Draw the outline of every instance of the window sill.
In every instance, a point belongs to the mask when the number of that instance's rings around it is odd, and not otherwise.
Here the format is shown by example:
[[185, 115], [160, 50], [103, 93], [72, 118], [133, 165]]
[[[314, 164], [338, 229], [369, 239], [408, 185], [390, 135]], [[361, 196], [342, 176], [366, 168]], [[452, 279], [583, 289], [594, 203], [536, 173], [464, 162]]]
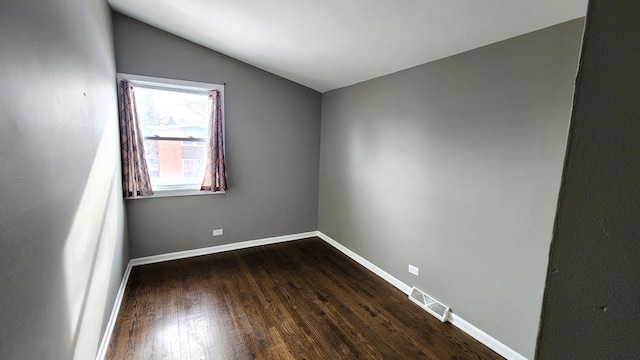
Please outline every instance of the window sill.
[[193, 196], [212, 195], [225, 194], [225, 191], [217, 192], [206, 191], [194, 190], [156, 190], [153, 195], [128, 198], [124, 200], [133, 200], [148, 199], [159, 198], [174, 197]]

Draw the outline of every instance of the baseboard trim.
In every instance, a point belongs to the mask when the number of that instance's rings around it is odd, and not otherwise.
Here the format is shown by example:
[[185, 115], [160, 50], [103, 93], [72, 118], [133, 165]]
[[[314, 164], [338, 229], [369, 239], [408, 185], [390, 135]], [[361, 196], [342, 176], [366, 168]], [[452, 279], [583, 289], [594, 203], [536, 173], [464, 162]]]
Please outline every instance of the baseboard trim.
[[150, 256], [137, 258], [131, 260], [132, 264], [135, 266], [155, 263], [192, 257], [217, 253], [248, 248], [290, 241], [303, 239], [317, 236], [317, 231], [287, 235], [233, 243], [197, 249], [176, 252]]
[[[523, 356], [481, 330], [465, 320], [456, 314], [452, 312], [449, 315], [449, 322], [458, 328], [508, 360], [528, 360]], [[368, 269], [406, 294], [410, 294], [412, 287], [406, 284], [359, 255], [344, 246], [319, 230], [317, 236], [361, 265]]]
[[413, 288], [399, 280], [369, 261], [344, 246], [322, 232], [318, 231], [317, 236], [364, 267], [368, 269], [394, 286], [409, 296], [411, 289]]
[[449, 322], [488, 347], [500, 355], [510, 360], [527, 360], [525, 357], [497, 340], [488, 334], [473, 325], [454, 313], [450, 313]]
[[102, 340], [100, 344], [96, 358], [98, 360], [103, 360], [106, 354], [111, 336], [116, 322], [118, 313], [122, 302], [125, 289], [133, 266], [131, 261], [129, 261], [126, 268], [119, 288], [114, 303]]

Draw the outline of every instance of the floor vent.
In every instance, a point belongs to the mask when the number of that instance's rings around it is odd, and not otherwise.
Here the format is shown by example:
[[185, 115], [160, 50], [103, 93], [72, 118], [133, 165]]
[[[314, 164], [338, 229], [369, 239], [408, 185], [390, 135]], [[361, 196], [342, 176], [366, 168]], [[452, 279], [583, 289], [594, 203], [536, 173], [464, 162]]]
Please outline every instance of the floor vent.
[[429, 296], [425, 293], [414, 286], [410, 295], [409, 294], [409, 299], [420, 306], [428, 312], [443, 322], [447, 321], [450, 310], [450, 308], [446, 306]]

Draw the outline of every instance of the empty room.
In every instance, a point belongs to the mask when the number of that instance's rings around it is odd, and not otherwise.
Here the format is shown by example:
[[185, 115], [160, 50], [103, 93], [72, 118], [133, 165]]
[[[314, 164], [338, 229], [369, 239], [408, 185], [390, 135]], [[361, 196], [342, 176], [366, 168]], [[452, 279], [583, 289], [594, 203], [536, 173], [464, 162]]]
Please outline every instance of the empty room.
[[0, 359], [640, 359], [640, 107], [640, 3], [619, 0], [465, 1], [353, 1], [85, 0], [5, 0], [0, 3], [0, 73], [3, 80], [0, 107]]

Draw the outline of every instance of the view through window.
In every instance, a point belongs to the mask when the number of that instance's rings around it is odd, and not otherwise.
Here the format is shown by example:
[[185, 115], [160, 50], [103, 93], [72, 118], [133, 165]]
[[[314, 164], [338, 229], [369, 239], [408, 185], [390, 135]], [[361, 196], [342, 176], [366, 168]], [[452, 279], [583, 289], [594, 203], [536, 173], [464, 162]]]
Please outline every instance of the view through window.
[[145, 139], [144, 145], [147, 163], [153, 190], [186, 189], [199, 188], [204, 176], [206, 160], [206, 154], [205, 150], [208, 143], [210, 116], [210, 102], [207, 90], [200, 91], [171, 88], [165, 84], [161, 87], [134, 84], [135, 102], [142, 132]]

